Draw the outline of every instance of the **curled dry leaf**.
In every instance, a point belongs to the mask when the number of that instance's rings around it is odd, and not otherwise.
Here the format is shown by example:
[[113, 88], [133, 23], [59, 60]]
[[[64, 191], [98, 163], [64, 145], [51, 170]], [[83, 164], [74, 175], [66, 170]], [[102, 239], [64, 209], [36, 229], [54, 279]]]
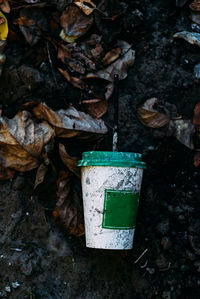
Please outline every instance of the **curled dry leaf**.
[[31, 115], [28, 111], [21, 111], [13, 119], [9, 119], [5, 117], [0, 117], [0, 157], [2, 161], [4, 167], [9, 167], [21, 172], [27, 171], [33, 169], [37, 167], [39, 163], [39, 159], [42, 159], [51, 148], [53, 144], [55, 133], [51, 126], [45, 121], [41, 123], [36, 123], [32, 120]]
[[121, 49], [119, 48], [115, 48], [113, 49], [106, 53], [106, 54], [102, 60], [103, 64], [106, 65], [107, 65], [113, 62], [118, 58], [119, 58], [121, 51]]
[[179, 32], [173, 35], [175, 36], [172, 37], [177, 38], [178, 38], [186, 40], [188, 43], [199, 46], [200, 48], [200, 33], [193, 32], [183, 31], [181, 32]]
[[102, 120], [94, 119], [90, 116], [84, 113], [77, 110], [73, 107], [71, 107], [65, 110], [61, 109], [56, 112], [52, 110], [46, 105], [44, 103], [40, 103], [38, 106], [33, 109], [35, 116], [40, 119], [48, 121], [55, 129], [57, 137], [61, 137], [66, 138], [74, 137], [76, 136], [81, 139], [90, 138], [90, 134], [97, 137], [98, 134], [107, 134], [107, 128]]
[[10, 6], [8, 0], [3, 0], [0, 5], [0, 9], [4, 12], [6, 13], [10, 13]]
[[88, 114], [92, 116], [94, 118], [100, 118], [107, 112], [108, 104], [107, 100], [95, 99], [91, 99], [89, 100], [85, 100], [81, 102], [85, 108]]
[[36, 189], [38, 186], [39, 185], [43, 182], [46, 174], [48, 170], [48, 164], [46, 161], [40, 165], [37, 171], [34, 185], [34, 189]]
[[75, 41], [78, 38], [85, 34], [93, 23], [93, 18], [90, 14], [90, 16], [85, 15], [77, 6], [71, 6], [71, 5], [66, 8], [61, 17], [61, 25], [63, 29], [60, 34], [60, 37], [65, 41], [71, 43]]
[[63, 144], [59, 144], [59, 152], [61, 159], [64, 164], [68, 169], [70, 171], [75, 174], [79, 179], [80, 177], [80, 167], [77, 166], [78, 162], [78, 158], [72, 157], [68, 154], [66, 150], [64, 145]]
[[8, 23], [6, 18], [0, 10], [0, 22], [1, 20], [0, 25], [0, 41], [5, 41], [7, 39], [8, 33]]
[[87, 15], [91, 14], [96, 7], [96, 5], [90, 0], [74, 0], [74, 4], [75, 4]]
[[84, 234], [85, 230], [84, 229], [83, 212], [81, 194], [81, 187], [80, 180], [74, 176], [69, 173], [64, 174], [60, 177], [62, 178], [58, 178], [57, 185], [58, 186], [57, 193], [57, 201], [55, 209], [53, 213], [54, 218], [57, 224], [61, 225], [66, 230], [69, 235], [73, 235], [78, 237]]
[[69, 72], [60, 68], [58, 68], [58, 71], [64, 76], [67, 81], [75, 87], [83, 90], [87, 90], [88, 88], [87, 84], [81, 80], [82, 79], [76, 77], [70, 76]]
[[196, 131], [200, 131], [200, 102], [198, 102], [195, 107], [194, 110], [193, 119], [193, 123], [195, 127]]
[[138, 111], [139, 118], [140, 120], [145, 126], [153, 128], [158, 128], [162, 127], [168, 123], [169, 123], [170, 119], [169, 115], [168, 115], [161, 113], [155, 109], [154, 110], [154, 105], [158, 103], [158, 99], [156, 98], [152, 98], [148, 100], [144, 103], [144, 104]]
[[134, 64], [135, 58], [135, 52], [131, 47], [131, 45], [124, 41], [119, 41], [118, 44], [119, 49], [120, 47], [121, 53], [121, 58], [118, 59], [107, 67], [106, 69], [98, 71], [96, 74], [90, 74], [87, 76], [95, 75], [99, 78], [105, 79], [106, 80], [112, 82], [114, 81], [114, 75], [117, 74], [119, 75], [119, 79], [122, 80], [126, 78], [127, 76], [128, 69]]
[[200, 151], [195, 151], [194, 158], [194, 166], [197, 167], [200, 165]]
[[170, 134], [168, 135], [172, 135], [176, 137], [179, 142], [180, 142], [187, 147], [193, 150], [194, 148], [193, 139], [194, 131], [194, 126], [191, 121], [192, 120], [177, 119], [175, 120], [171, 120], [169, 123], [169, 130]]

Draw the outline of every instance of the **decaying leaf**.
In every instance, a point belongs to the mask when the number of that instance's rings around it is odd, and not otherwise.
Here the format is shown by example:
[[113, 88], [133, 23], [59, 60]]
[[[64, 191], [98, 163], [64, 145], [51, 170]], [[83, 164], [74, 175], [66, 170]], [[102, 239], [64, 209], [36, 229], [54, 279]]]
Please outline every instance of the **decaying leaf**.
[[3, 41], [7, 39], [8, 33], [8, 23], [6, 18], [0, 10], [0, 21], [1, 19], [0, 26], [0, 41]]
[[113, 62], [118, 58], [119, 58], [121, 51], [121, 49], [119, 48], [115, 48], [111, 50], [107, 53], [106, 54], [102, 60], [103, 64], [106, 65], [107, 65]]
[[61, 225], [67, 231], [69, 235], [74, 235], [78, 237], [84, 234], [84, 229], [83, 212], [81, 194], [81, 187], [80, 180], [74, 176], [67, 172], [64, 176], [63, 173], [61, 178], [58, 178], [57, 184], [58, 188], [57, 193], [57, 201], [55, 209], [53, 213], [54, 218], [57, 223]]
[[61, 159], [64, 164], [68, 169], [70, 171], [75, 174], [79, 179], [80, 177], [80, 167], [77, 166], [78, 162], [78, 158], [72, 157], [68, 154], [66, 150], [64, 145], [63, 144], [59, 144], [59, 152]]
[[171, 131], [170, 135], [172, 135], [176, 137], [179, 142], [180, 142], [187, 147], [193, 150], [194, 148], [193, 139], [194, 131], [194, 126], [191, 121], [192, 120], [177, 119], [175, 120], [171, 120], [169, 123], [169, 132]]
[[82, 139], [89, 138], [91, 133], [93, 135], [104, 134], [107, 132], [107, 128], [102, 120], [94, 119], [90, 116], [83, 112], [77, 111], [73, 106], [65, 110], [61, 109], [56, 112], [52, 110], [46, 105], [44, 103], [40, 103], [38, 106], [33, 109], [34, 113], [37, 118], [48, 121], [55, 129], [56, 135], [59, 137], [68, 138], [77, 136]]
[[200, 165], [200, 151], [195, 151], [194, 158], [194, 166], [197, 167]]
[[98, 71], [96, 74], [90, 74], [87, 76], [95, 75], [100, 78], [113, 82], [114, 80], [114, 75], [117, 74], [119, 75], [119, 80], [122, 80], [126, 78], [127, 76], [128, 69], [134, 64], [135, 58], [135, 52], [131, 47], [131, 45], [124, 41], [119, 41], [118, 44], [119, 49], [120, 47], [121, 53], [121, 58], [118, 59], [107, 67], [106, 69]]
[[9, 119], [5, 117], [0, 117], [0, 157], [2, 161], [4, 167], [9, 167], [18, 171], [27, 171], [36, 168], [39, 164], [39, 159], [42, 159], [44, 155], [48, 152], [52, 146], [55, 134], [54, 129], [46, 122], [36, 123], [32, 120], [31, 115], [28, 111], [20, 111], [13, 119]]
[[199, 0], [195, 0], [190, 4], [189, 8], [190, 6], [191, 13], [191, 17], [192, 21], [198, 24], [199, 26], [200, 24], [200, 2]]
[[69, 72], [67, 72], [67, 71], [60, 68], [58, 68], [58, 70], [65, 78], [65, 79], [75, 87], [81, 89], [87, 90], [88, 89], [87, 84], [80, 79], [76, 77], [70, 76]]
[[91, 99], [89, 100], [85, 100], [81, 102], [85, 108], [88, 114], [92, 116], [94, 118], [100, 118], [107, 112], [108, 104], [107, 100], [95, 99]]
[[44, 34], [44, 33], [48, 31], [48, 24], [47, 20], [42, 12], [41, 8], [40, 8], [36, 6], [27, 6], [20, 11], [20, 17], [22, 24], [19, 25], [19, 27], [29, 45], [33, 46], [34, 45], [39, 41]]
[[90, 14], [90, 16], [85, 15], [77, 6], [68, 6], [63, 13], [61, 17], [61, 25], [63, 29], [61, 32], [60, 37], [65, 41], [71, 43], [75, 41], [78, 38], [85, 34], [93, 23], [93, 18]]
[[12, 179], [14, 177], [15, 171], [9, 168], [6, 168], [2, 166], [2, 162], [0, 159], [0, 180], [5, 180]]
[[96, 7], [96, 5], [90, 0], [74, 0], [74, 3], [87, 15], [91, 14]]
[[6, 13], [10, 13], [10, 6], [8, 0], [3, 0], [0, 5], [0, 9], [4, 12]]
[[187, 1], [188, 0], [176, 0], [176, 6], [179, 7], [183, 7]]
[[181, 32], [179, 32], [173, 35], [175, 36], [172, 37], [177, 38], [178, 38], [186, 40], [188, 43], [199, 46], [200, 48], [200, 33], [193, 32], [183, 31]]
[[48, 164], [45, 162], [43, 162], [39, 167], [37, 171], [34, 185], [34, 189], [36, 189], [38, 186], [39, 185], [43, 182], [46, 174], [48, 170]]
[[158, 103], [158, 99], [156, 98], [152, 98], [148, 100], [144, 103], [144, 104], [138, 111], [139, 118], [140, 120], [145, 126], [153, 128], [158, 128], [162, 127], [168, 123], [169, 123], [170, 119], [169, 114], [168, 115], [163, 113], [161, 113], [155, 109], [154, 110], [154, 105]]
[[196, 129], [196, 130], [200, 130], [200, 102], [198, 102], [195, 107], [194, 110], [193, 119], [193, 123]]

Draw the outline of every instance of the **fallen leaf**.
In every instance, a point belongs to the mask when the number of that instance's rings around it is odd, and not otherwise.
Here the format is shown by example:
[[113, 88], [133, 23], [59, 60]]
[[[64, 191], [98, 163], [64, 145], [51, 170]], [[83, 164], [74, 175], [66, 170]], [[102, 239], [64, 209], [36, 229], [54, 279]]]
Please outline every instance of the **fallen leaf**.
[[179, 7], [183, 7], [187, 1], [188, 0], [176, 0], [176, 6]]
[[107, 65], [113, 62], [118, 58], [119, 58], [121, 51], [121, 49], [119, 48], [115, 48], [113, 49], [106, 53], [106, 54], [102, 60], [103, 64], [106, 65]]
[[169, 115], [161, 113], [155, 109], [154, 110], [154, 105], [158, 103], [158, 99], [156, 98], [152, 98], [148, 100], [144, 103], [144, 104], [138, 111], [139, 118], [143, 125], [153, 128], [158, 128], [162, 127], [168, 123], [169, 123], [170, 119]]
[[27, 27], [28, 27], [35, 24], [35, 21], [34, 21], [30, 19], [28, 19], [24, 16], [19, 18], [18, 18], [13, 21], [13, 23], [17, 25], [21, 25]]
[[89, 100], [85, 100], [80, 103], [85, 107], [87, 113], [93, 117], [94, 118], [100, 118], [107, 112], [108, 104], [107, 100], [95, 99], [91, 99]]
[[[96, 7], [96, 5], [90, 0], [74, 0], [74, 4], [75, 4], [87, 15], [91, 14]], [[87, 5], [88, 3], [89, 5], [89, 6]]]
[[34, 186], [34, 190], [43, 182], [46, 174], [48, 170], [48, 166], [47, 163], [42, 163], [37, 170], [35, 181]]
[[48, 152], [52, 147], [53, 142], [55, 134], [54, 130], [47, 122], [35, 123], [31, 117], [31, 114], [27, 111], [20, 111], [14, 118], [10, 119], [4, 117], [0, 117], [0, 157], [2, 161], [4, 167], [9, 167], [18, 171], [27, 171], [36, 168], [39, 164], [39, 159], [42, 159]]
[[197, 167], [200, 165], [200, 151], [195, 151], [194, 158], [194, 166]]
[[87, 139], [93, 136], [98, 138], [98, 134], [102, 135], [107, 133], [107, 128], [102, 120], [94, 119], [90, 116], [84, 113], [76, 110], [73, 106], [65, 110], [61, 109], [56, 112], [52, 110], [46, 105], [44, 103], [40, 103], [38, 106], [33, 109], [33, 111], [37, 118], [39, 119], [48, 121], [55, 129], [57, 137], [69, 138], [77, 136], [81, 139]]
[[70, 76], [69, 72], [60, 68], [58, 68], [58, 71], [64, 76], [67, 81], [75, 87], [80, 89], [83, 90], [87, 90], [88, 88], [87, 84], [82, 80], [78, 78], [71, 76]]
[[63, 29], [60, 34], [60, 37], [65, 41], [71, 43], [75, 41], [78, 38], [85, 34], [93, 23], [93, 18], [94, 17], [85, 15], [77, 6], [68, 6], [63, 13], [61, 17], [61, 25]]
[[186, 40], [188, 43], [199, 46], [200, 48], [200, 33], [193, 32], [183, 31], [181, 32], [179, 32], [173, 35], [175, 36], [172, 37], [177, 38], [178, 38]]
[[4, 12], [6, 13], [10, 13], [10, 6], [8, 0], [3, 0], [0, 5], [0, 9]]
[[199, 26], [200, 24], [200, 1], [198, 0], [196, 0], [192, 2], [189, 7], [190, 7], [191, 13], [191, 17], [192, 21], [198, 24]]
[[68, 172], [64, 178], [62, 172], [62, 179], [58, 178], [57, 184], [58, 188], [57, 193], [57, 199], [56, 206], [53, 212], [54, 220], [55, 218], [56, 223], [60, 225], [66, 230], [69, 235], [73, 235], [78, 237], [83, 235], [85, 232], [84, 228], [83, 211], [81, 195], [81, 184], [79, 179], [69, 173]]
[[5, 180], [12, 179], [14, 177], [15, 171], [11, 169], [3, 167], [2, 165], [2, 161], [0, 161], [0, 180]]
[[194, 132], [195, 131], [194, 126], [191, 121], [192, 120], [177, 119], [175, 120], [171, 120], [169, 123], [169, 135], [172, 135], [176, 137], [179, 142], [180, 142], [187, 147], [193, 150], [194, 148], [193, 138]]
[[78, 162], [78, 158], [72, 157], [68, 154], [66, 150], [64, 145], [63, 144], [59, 144], [59, 152], [61, 159], [64, 164], [68, 169], [70, 171], [75, 174], [79, 179], [80, 177], [80, 167], [77, 166]]
[[[27, 6], [21, 10], [20, 11], [20, 17], [22, 24], [19, 25], [19, 27], [29, 45], [31, 46], [35, 45], [48, 30], [49, 28], [47, 20], [44, 15], [40, 7], [34, 6]], [[25, 24], [22, 23], [24, 22]]]
[[114, 81], [114, 75], [117, 74], [119, 75], [119, 80], [122, 80], [126, 78], [127, 76], [128, 69], [134, 64], [135, 58], [135, 52], [131, 47], [131, 45], [124, 41], [119, 41], [118, 44], [119, 49], [120, 47], [121, 53], [121, 58], [118, 59], [107, 67], [106, 69], [98, 71], [96, 74], [92, 73], [88, 74], [88, 76], [95, 75], [98, 77], [106, 80], [112, 82]]
[[1, 22], [0, 27], [0, 41], [3, 41], [7, 39], [8, 33], [8, 23], [6, 18], [0, 10], [0, 16], [1, 20], [3, 17], [4, 22]]

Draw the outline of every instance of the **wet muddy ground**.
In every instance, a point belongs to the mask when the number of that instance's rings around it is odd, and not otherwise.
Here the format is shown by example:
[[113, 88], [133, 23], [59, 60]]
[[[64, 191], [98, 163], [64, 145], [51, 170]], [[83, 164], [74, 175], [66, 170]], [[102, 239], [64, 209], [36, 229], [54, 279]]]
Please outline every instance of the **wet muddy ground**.
[[[119, 37], [131, 42], [136, 52], [136, 60], [126, 79], [120, 82], [120, 151], [141, 152], [148, 166], [144, 174], [136, 232], [133, 250], [126, 252], [94, 250], [85, 248], [84, 237], [70, 237], [56, 226], [52, 217], [52, 209], [55, 199], [55, 178], [50, 176], [46, 182], [46, 186], [33, 196], [35, 172], [17, 173], [12, 180], [0, 182], [0, 298], [89, 298], [194, 298], [200, 298], [200, 222], [199, 218], [200, 206], [200, 169], [193, 166], [193, 152], [173, 138], [161, 137], [158, 131], [144, 127], [138, 119], [137, 110], [149, 98], [156, 97], [160, 100], [175, 104], [179, 115], [192, 119], [194, 106], [199, 100], [199, 85], [195, 80], [193, 70], [195, 65], [200, 62], [199, 48], [181, 40], [173, 40], [173, 33], [184, 30], [191, 31], [190, 13], [187, 5], [180, 9], [176, 8], [175, 1], [148, 1], [130, 1], [130, 11], [137, 9], [144, 14], [144, 20], [134, 28], [127, 26], [126, 32], [120, 32]], [[113, 126], [113, 104], [111, 99], [108, 111], [104, 118], [107, 124]], [[111, 131], [98, 147], [102, 150], [111, 149]], [[13, 64], [11, 55], [7, 62]], [[8, 48], [7, 56], [13, 50]], [[51, 103], [51, 94], [48, 99]]]

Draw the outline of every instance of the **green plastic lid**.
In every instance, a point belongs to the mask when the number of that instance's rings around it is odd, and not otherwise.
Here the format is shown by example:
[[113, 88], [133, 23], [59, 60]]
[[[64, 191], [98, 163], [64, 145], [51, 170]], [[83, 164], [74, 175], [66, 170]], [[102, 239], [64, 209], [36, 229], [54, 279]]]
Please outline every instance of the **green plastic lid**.
[[138, 153], [118, 152], [98, 151], [92, 151], [88, 152], [84, 152], [82, 156], [82, 160], [78, 161], [78, 166], [107, 166], [126, 167], [130, 167], [141, 168], [145, 169], [146, 167], [146, 163], [142, 161], [142, 155]]

